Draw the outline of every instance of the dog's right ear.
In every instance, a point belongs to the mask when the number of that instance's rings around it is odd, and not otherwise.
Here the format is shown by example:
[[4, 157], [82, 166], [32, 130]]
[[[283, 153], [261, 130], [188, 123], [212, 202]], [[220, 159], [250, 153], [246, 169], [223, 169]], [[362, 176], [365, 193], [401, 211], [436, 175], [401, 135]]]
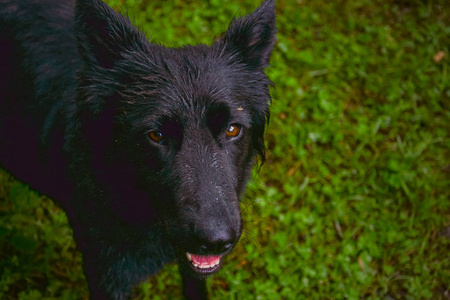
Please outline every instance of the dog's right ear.
[[113, 68], [116, 62], [121, 59], [124, 52], [139, 48], [145, 40], [145, 35], [132, 25], [129, 19], [116, 12], [103, 2], [99, 0], [77, 0], [75, 10], [75, 29], [78, 42], [79, 51], [85, 63], [89, 64], [89, 66], [98, 66], [102, 68], [109, 69]]

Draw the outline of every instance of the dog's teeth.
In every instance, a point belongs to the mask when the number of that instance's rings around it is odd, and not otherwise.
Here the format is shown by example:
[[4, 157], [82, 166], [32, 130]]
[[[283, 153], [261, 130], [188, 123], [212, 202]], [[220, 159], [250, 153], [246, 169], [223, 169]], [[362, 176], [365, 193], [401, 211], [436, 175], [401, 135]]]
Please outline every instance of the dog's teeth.
[[205, 269], [212, 268], [218, 265], [220, 261], [221, 260], [216, 260], [218, 261], [211, 263], [213, 264], [207, 265], [200, 265], [193, 263], [194, 266], [199, 268], [201, 269]]
[[220, 258], [217, 259], [209, 264], [201, 263], [198, 262], [193, 256], [193, 255], [188, 252], [186, 252], [186, 256], [187, 258], [195, 268], [204, 269], [206, 269], [215, 267], [220, 264]]

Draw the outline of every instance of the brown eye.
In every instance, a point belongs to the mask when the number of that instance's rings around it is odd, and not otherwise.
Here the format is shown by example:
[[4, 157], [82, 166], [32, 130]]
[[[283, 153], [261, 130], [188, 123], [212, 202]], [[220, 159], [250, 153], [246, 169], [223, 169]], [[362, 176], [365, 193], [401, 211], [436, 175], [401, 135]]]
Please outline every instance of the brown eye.
[[239, 125], [233, 124], [229, 126], [226, 133], [227, 138], [232, 138], [236, 137], [240, 134], [241, 128]]
[[153, 141], [157, 143], [161, 143], [163, 141], [164, 137], [164, 135], [159, 131], [150, 131], [148, 134], [149, 138]]

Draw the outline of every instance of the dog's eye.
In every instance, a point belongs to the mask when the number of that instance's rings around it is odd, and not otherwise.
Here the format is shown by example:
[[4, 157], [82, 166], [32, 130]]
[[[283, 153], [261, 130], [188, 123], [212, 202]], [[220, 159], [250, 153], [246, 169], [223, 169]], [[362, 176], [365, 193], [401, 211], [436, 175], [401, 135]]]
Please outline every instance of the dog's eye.
[[148, 133], [148, 137], [153, 141], [157, 143], [161, 143], [164, 139], [164, 135], [159, 131], [151, 131]]
[[238, 137], [241, 131], [241, 127], [240, 126], [236, 124], [233, 124], [229, 126], [226, 133], [227, 138], [233, 138]]

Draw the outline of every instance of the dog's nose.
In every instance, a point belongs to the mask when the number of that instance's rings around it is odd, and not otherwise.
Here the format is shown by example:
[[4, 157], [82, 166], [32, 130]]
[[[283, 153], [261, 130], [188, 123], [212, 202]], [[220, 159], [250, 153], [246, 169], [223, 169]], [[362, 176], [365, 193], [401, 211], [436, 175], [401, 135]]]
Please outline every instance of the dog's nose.
[[200, 249], [201, 253], [208, 254], [220, 254], [225, 252], [231, 249], [237, 240], [236, 231], [231, 228], [227, 230], [210, 231], [208, 236], [205, 236], [201, 244]]

